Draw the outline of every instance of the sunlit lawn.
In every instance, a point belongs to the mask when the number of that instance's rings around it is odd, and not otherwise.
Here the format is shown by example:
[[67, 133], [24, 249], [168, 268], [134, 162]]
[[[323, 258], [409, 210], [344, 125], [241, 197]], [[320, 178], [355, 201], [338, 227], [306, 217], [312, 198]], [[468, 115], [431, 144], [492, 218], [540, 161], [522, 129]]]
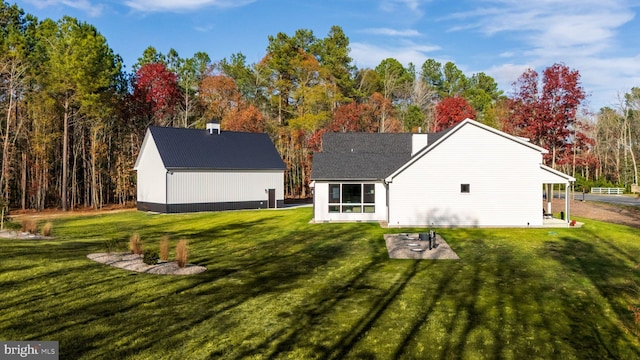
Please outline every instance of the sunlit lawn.
[[[389, 260], [382, 234], [419, 229], [382, 229], [378, 224], [309, 224], [311, 208], [276, 211], [246, 211], [176, 215], [156, 215], [132, 212], [87, 217], [63, 218], [54, 221], [55, 240], [0, 240], [0, 340], [58, 340], [62, 359], [131, 359], [352, 358], [378, 359], [453, 358], [561, 359], [640, 358], [640, 344], [631, 332], [636, 329], [628, 304], [640, 305], [634, 282], [640, 283], [640, 230], [586, 220], [584, 229], [438, 229], [461, 260]], [[135, 273], [99, 264], [85, 258], [88, 253], [105, 252], [107, 240], [119, 239], [125, 242], [133, 232], [139, 232], [147, 248], [157, 249], [160, 237], [168, 233], [174, 245], [180, 237], [190, 240], [190, 262], [208, 267], [205, 273], [187, 276], [154, 275]]]

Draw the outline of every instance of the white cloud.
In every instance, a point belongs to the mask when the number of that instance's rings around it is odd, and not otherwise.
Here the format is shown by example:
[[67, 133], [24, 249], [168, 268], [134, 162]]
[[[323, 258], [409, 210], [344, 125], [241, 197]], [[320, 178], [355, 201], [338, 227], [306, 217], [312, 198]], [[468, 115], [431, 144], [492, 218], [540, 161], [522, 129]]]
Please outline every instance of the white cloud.
[[370, 29], [365, 29], [360, 32], [370, 34], [377, 35], [392, 36], [407, 37], [416, 37], [422, 35], [417, 30], [411, 29], [399, 30], [387, 28], [368, 28]]
[[534, 66], [527, 64], [516, 64], [508, 63], [494, 66], [484, 71], [488, 75], [494, 78], [494, 79], [506, 93], [510, 92], [512, 88], [512, 84], [526, 71]]
[[[518, 42], [517, 49], [503, 48], [500, 57], [509, 57], [511, 62], [520, 61], [539, 71], [555, 63], [561, 62], [580, 72], [583, 86], [587, 93], [591, 93], [591, 103], [597, 107], [615, 100], [617, 92], [626, 91], [632, 86], [640, 84], [640, 50], [626, 47], [621, 37], [622, 28], [633, 20], [635, 15], [632, 5], [627, 0], [544, 0], [527, 2], [519, 0], [481, 0], [475, 3], [477, 8], [449, 15], [443, 20], [452, 20], [456, 23], [449, 31], [476, 31], [498, 41], [505, 39]], [[495, 78], [502, 87], [510, 90], [511, 84], [522, 72], [521, 66], [512, 64], [495, 65], [488, 73]]]
[[172, 12], [191, 11], [207, 7], [217, 7], [221, 8], [238, 7], [250, 4], [256, 0], [182, 0], [178, 1], [172, 0], [128, 0], [123, 3], [134, 10], [145, 12]]
[[93, 4], [88, 0], [26, 0], [35, 6], [40, 9], [53, 6], [58, 6], [60, 5], [76, 9], [85, 12], [92, 17], [96, 17], [100, 16], [105, 7], [101, 4]]
[[408, 43], [403, 46], [391, 47], [382, 47], [365, 43], [357, 43], [350, 43], [351, 50], [350, 55], [354, 60], [358, 68], [375, 68], [383, 60], [387, 58], [394, 58], [406, 66], [411, 62], [418, 68], [423, 64], [426, 59], [430, 58], [429, 53], [441, 49], [437, 46], [421, 45]]

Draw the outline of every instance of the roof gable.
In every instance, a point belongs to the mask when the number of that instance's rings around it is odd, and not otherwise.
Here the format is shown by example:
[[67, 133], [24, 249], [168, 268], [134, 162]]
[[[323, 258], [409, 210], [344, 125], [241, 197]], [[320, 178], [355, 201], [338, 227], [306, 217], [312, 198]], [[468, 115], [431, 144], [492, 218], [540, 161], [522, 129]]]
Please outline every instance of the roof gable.
[[419, 159], [424, 156], [429, 152], [465, 126], [475, 126], [496, 135], [530, 148], [543, 154], [548, 152], [548, 150], [533, 144], [521, 137], [513, 136], [501, 131], [468, 118], [453, 127], [434, 134], [433, 140], [429, 138], [429, 144], [417, 153], [407, 162], [400, 167], [386, 178], [386, 181], [391, 182], [393, 178], [410, 166]]
[[147, 136], [151, 136], [162, 159], [165, 168], [169, 170], [190, 169], [219, 170], [285, 170], [285, 165], [272, 142], [267, 134], [224, 131], [219, 134], [210, 134], [207, 130], [163, 127], [152, 126], [148, 129]]

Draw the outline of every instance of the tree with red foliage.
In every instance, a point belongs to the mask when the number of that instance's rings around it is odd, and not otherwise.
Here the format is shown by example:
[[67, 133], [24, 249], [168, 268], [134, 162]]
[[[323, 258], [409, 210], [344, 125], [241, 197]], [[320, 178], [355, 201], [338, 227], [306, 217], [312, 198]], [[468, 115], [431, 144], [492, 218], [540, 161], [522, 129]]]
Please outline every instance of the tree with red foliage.
[[551, 161], [551, 165], [567, 163], [572, 160], [575, 154], [574, 144], [576, 139], [582, 138], [581, 143], [588, 143], [582, 133], [579, 134], [580, 124], [576, 117], [579, 108], [586, 95], [580, 83], [580, 75], [578, 71], [569, 69], [566, 65], [556, 64], [544, 70], [541, 84], [536, 70], [528, 69], [514, 84], [514, 93], [511, 102], [511, 118], [505, 125], [505, 131], [521, 136], [528, 137], [534, 143], [550, 150], [546, 159]]
[[434, 120], [433, 128], [429, 131], [436, 132], [449, 128], [459, 123], [467, 118], [475, 119], [476, 113], [472, 106], [463, 98], [458, 96], [453, 97], [448, 97], [439, 102], [436, 107], [435, 122]]
[[178, 86], [176, 74], [168, 70], [164, 64], [160, 63], [149, 63], [140, 67], [136, 73], [134, 79], [134, 86], [133, 97], [138, 107], [137, 111], [139, 116], [147, 117], [147, 122], [162, 126], [173, 125], [173, 118], [176, 112], [176, 107], [180, 99], [180, 91]]

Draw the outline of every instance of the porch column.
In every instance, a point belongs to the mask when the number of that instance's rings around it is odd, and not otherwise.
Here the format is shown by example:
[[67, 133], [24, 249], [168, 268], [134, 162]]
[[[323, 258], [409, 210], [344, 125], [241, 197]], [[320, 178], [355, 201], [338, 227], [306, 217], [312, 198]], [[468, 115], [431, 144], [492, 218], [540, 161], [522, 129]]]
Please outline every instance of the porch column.
[[552, 184], [546, 184], [547, 189], [547, 212], [548, 214], [552, 214], [552, 199], [553, 197]]
[[566, 222], [570, 222], [570, 204], [569, 200], [570, 192], [570, 184], [569, 182], [565, 184], [565, 203], [566, 219], [565, 217]]

